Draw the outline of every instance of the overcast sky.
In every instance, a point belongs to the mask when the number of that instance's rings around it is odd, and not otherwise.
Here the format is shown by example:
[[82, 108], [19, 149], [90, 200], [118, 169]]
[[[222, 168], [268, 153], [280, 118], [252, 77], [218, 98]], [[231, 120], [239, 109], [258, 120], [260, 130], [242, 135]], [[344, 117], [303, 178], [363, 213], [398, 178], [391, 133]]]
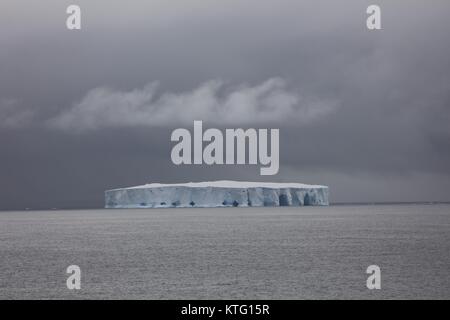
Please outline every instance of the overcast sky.
[[[126, 1], [41, 1], [3, 0], [0, 4], [0, 209], [103, 207], [103, 190], [154, 182], [180, 182], [225, 179], [283, 181], [330, 185], [331, 202], [423, 201], [450, 201], [450, 1], [361, 1], [240, 0]], [[204, 120], [204, 127], [233, 128], [280, 128], [280, 172], [274, 176], [259, 176], [259, 166], [177, 166], [172, 164], [170, 134], [177, 127], [192, 129], [193, 120]], [[382, 31], [366, 30], [366, 7], [374, 3], [381, 5]], [[82, 9], [82, 30], [66, 30], [66, 7], [77, 3]]]

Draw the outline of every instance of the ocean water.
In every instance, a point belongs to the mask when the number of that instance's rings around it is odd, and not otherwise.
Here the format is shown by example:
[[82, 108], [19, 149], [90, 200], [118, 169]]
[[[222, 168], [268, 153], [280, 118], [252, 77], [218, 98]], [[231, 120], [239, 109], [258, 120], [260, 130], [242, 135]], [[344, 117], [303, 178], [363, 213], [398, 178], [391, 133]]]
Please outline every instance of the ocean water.
[[[360, 205], [320, 207], [181, 209], [87, 210], [0, 212], [0, 299], [297, 299], [450, 299], [450, 204], [431, 205]], [[366, 267], [374, 264], [381, 268], [381, 290], [369, 290], [366, 286]], [[68, 265], [78, 265], [81, 269], [81, 290], [69, 290], [66, 286]]]

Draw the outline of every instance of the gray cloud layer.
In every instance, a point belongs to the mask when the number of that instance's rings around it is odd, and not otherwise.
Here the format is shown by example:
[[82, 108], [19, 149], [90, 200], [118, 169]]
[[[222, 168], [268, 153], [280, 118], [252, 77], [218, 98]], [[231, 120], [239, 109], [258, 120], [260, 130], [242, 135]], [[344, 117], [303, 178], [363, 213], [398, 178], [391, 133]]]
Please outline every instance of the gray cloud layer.
[[[189, 0], [181, 2], [153, 1], [78, 1], [82, 9], [82, 31], [65, 30], [65, 9], [71, 1], [8, 1], [0, 3], [0, 208], [102, 206], [103, 189], [157, 181], [165, 182], [214, 179], [261, 179], [256, 167], [227, 166], [219, 167], [173, 166], [170, 161], [170, 133], [175, 127], [188, 125], [194, 118], [205, 120], [206, 126], [280, 127], [280, 172], [273, 180], [309, 182], [330, 185], [334, 201], [384, 201], [449, 200], [448, 189], [450, 178], [450, 54], [449, 32], [450, 3], [446, 0], [429, 2], [412, 0], [378, 1], [382, 9], [382, 31], [369, 32], [365, 28], [365, 10], [372, 1], [350, 0], [344, 4], [333, 0], [305, 1], [212, 1]], [[77, 131], [86, 132], [81, 135], [69, 134]]]
[[299, 124], [311, 122], [317, 118], [330, 112], [336, 107], [335, 103], [303, 98], [299, 93], [288, 90], [286, 81], [280, 78], [271, 78], [256, 86], [242, 85], [235, 87], [225, 87], [224, 81], [216, 80], [208, 81], [192, 91], [177, 93], [168, 92], [157, 95], [157, 83], [153, 82], [140, 89], [136, 89], [127, 92], [117, 91], [106, 88], [96, 88], [88, 92], [79, 103], [48, 121], [50, 126], [69, 131], [81, 131], [97, 129], [108, 127], [129, 127], [142, 126], [155, 127], [185, 124], [192, 125], [193, 120], [202, 120], [215, 125], [251, 125], [291, 123]]
[[33, 112], [30, 110], [22, 110], [18, 105], [18, 101], [14, 99], [0, 99], [0, 127], [9, 128], [14, 128], [21, 127], [25, 126], [31, 122], [33, 117]]

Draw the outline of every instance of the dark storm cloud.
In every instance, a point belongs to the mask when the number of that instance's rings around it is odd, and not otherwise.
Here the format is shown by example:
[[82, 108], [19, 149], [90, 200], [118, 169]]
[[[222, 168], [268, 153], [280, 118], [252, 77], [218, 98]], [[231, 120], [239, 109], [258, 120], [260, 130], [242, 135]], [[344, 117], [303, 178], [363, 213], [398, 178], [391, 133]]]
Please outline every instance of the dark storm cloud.
[[[166, 182], [215, 179], [236, 179], [263, 180], [256, 166], [176, 167], [170, 161], [170, 132], [188, 118], [183, 127], [191, 128], [188, 122], [206, 110], [205, 126], [221, 126], [208, 100], [221, 107], [225, 97], [244, 88], [258, 88], [271, 79], [279, 79], [271, 89], [281, 100], [273, 100], [281, 112], [264, 117], [264, 127], [280, 128], [280, 174], [269, 179], [330, 184], [334, 201], [450, 200], [447, 193], [450, 177], [450, 46], [448, 39], [450, 8], [448, 1], [378, 1], [382, 9], [382, 30], [372, 32], [365, 29], [365, 8], [373, 2], [359, 1], [300, 1], [151, 1], [144, 4], [138, 1], [77, 1], [82, 9], [82, 31], [65, 30], [65, 9], [72, 1], [3, 1], [0, 8], [0, 208], [102, 206], [103, 189], [157, 181]], [[166, 94], [176, 98], [192, 94], [205, 87], [209, 94], [192, 99], [186, 105], [186, 119], [179, 112], [182, 102], [168, 99], [162, 108], [172, 110], [155, 126], [151, 116], [156, 103]], [[234, 127], [230, 122], [241, 119], [248, 109], [258, 110], [266, 100], [244, 100], [241, 111], [236, 104], [223, 126]], [[306, 104], [330, 110], [310, 119], [300, 112], [289, 118], [291, 110], [303, 110]], [[159, 82], [155, 96], [146, 100], [146, 85]], [[261, 112], [247, 127], [262, 127]], [[217, 93], [210, 84], [223, 80]], [[206, 109], [191, 110], [203, 103]], [[134, 93], [145, 97], [136, 102]], [[173, 121], [175, 113], [181, 121]]]

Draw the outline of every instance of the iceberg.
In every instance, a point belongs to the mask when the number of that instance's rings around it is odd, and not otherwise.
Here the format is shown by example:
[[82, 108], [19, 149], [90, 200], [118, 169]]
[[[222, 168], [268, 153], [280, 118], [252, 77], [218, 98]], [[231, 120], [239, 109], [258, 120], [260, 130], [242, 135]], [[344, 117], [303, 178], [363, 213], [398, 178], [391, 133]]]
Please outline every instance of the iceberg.
[[109, 190], [105, 191], [105, 208], [164, 208], [187, 207], [265, 207], [288, 206], [325, 206], [329, 204], [329, 191], [327, 186], [295, 183], [269, 183], [234, 181], [214, 181], [210, 182], [194, 182], [178, 184], [165, 184], [155, 183], [132, 187]]

